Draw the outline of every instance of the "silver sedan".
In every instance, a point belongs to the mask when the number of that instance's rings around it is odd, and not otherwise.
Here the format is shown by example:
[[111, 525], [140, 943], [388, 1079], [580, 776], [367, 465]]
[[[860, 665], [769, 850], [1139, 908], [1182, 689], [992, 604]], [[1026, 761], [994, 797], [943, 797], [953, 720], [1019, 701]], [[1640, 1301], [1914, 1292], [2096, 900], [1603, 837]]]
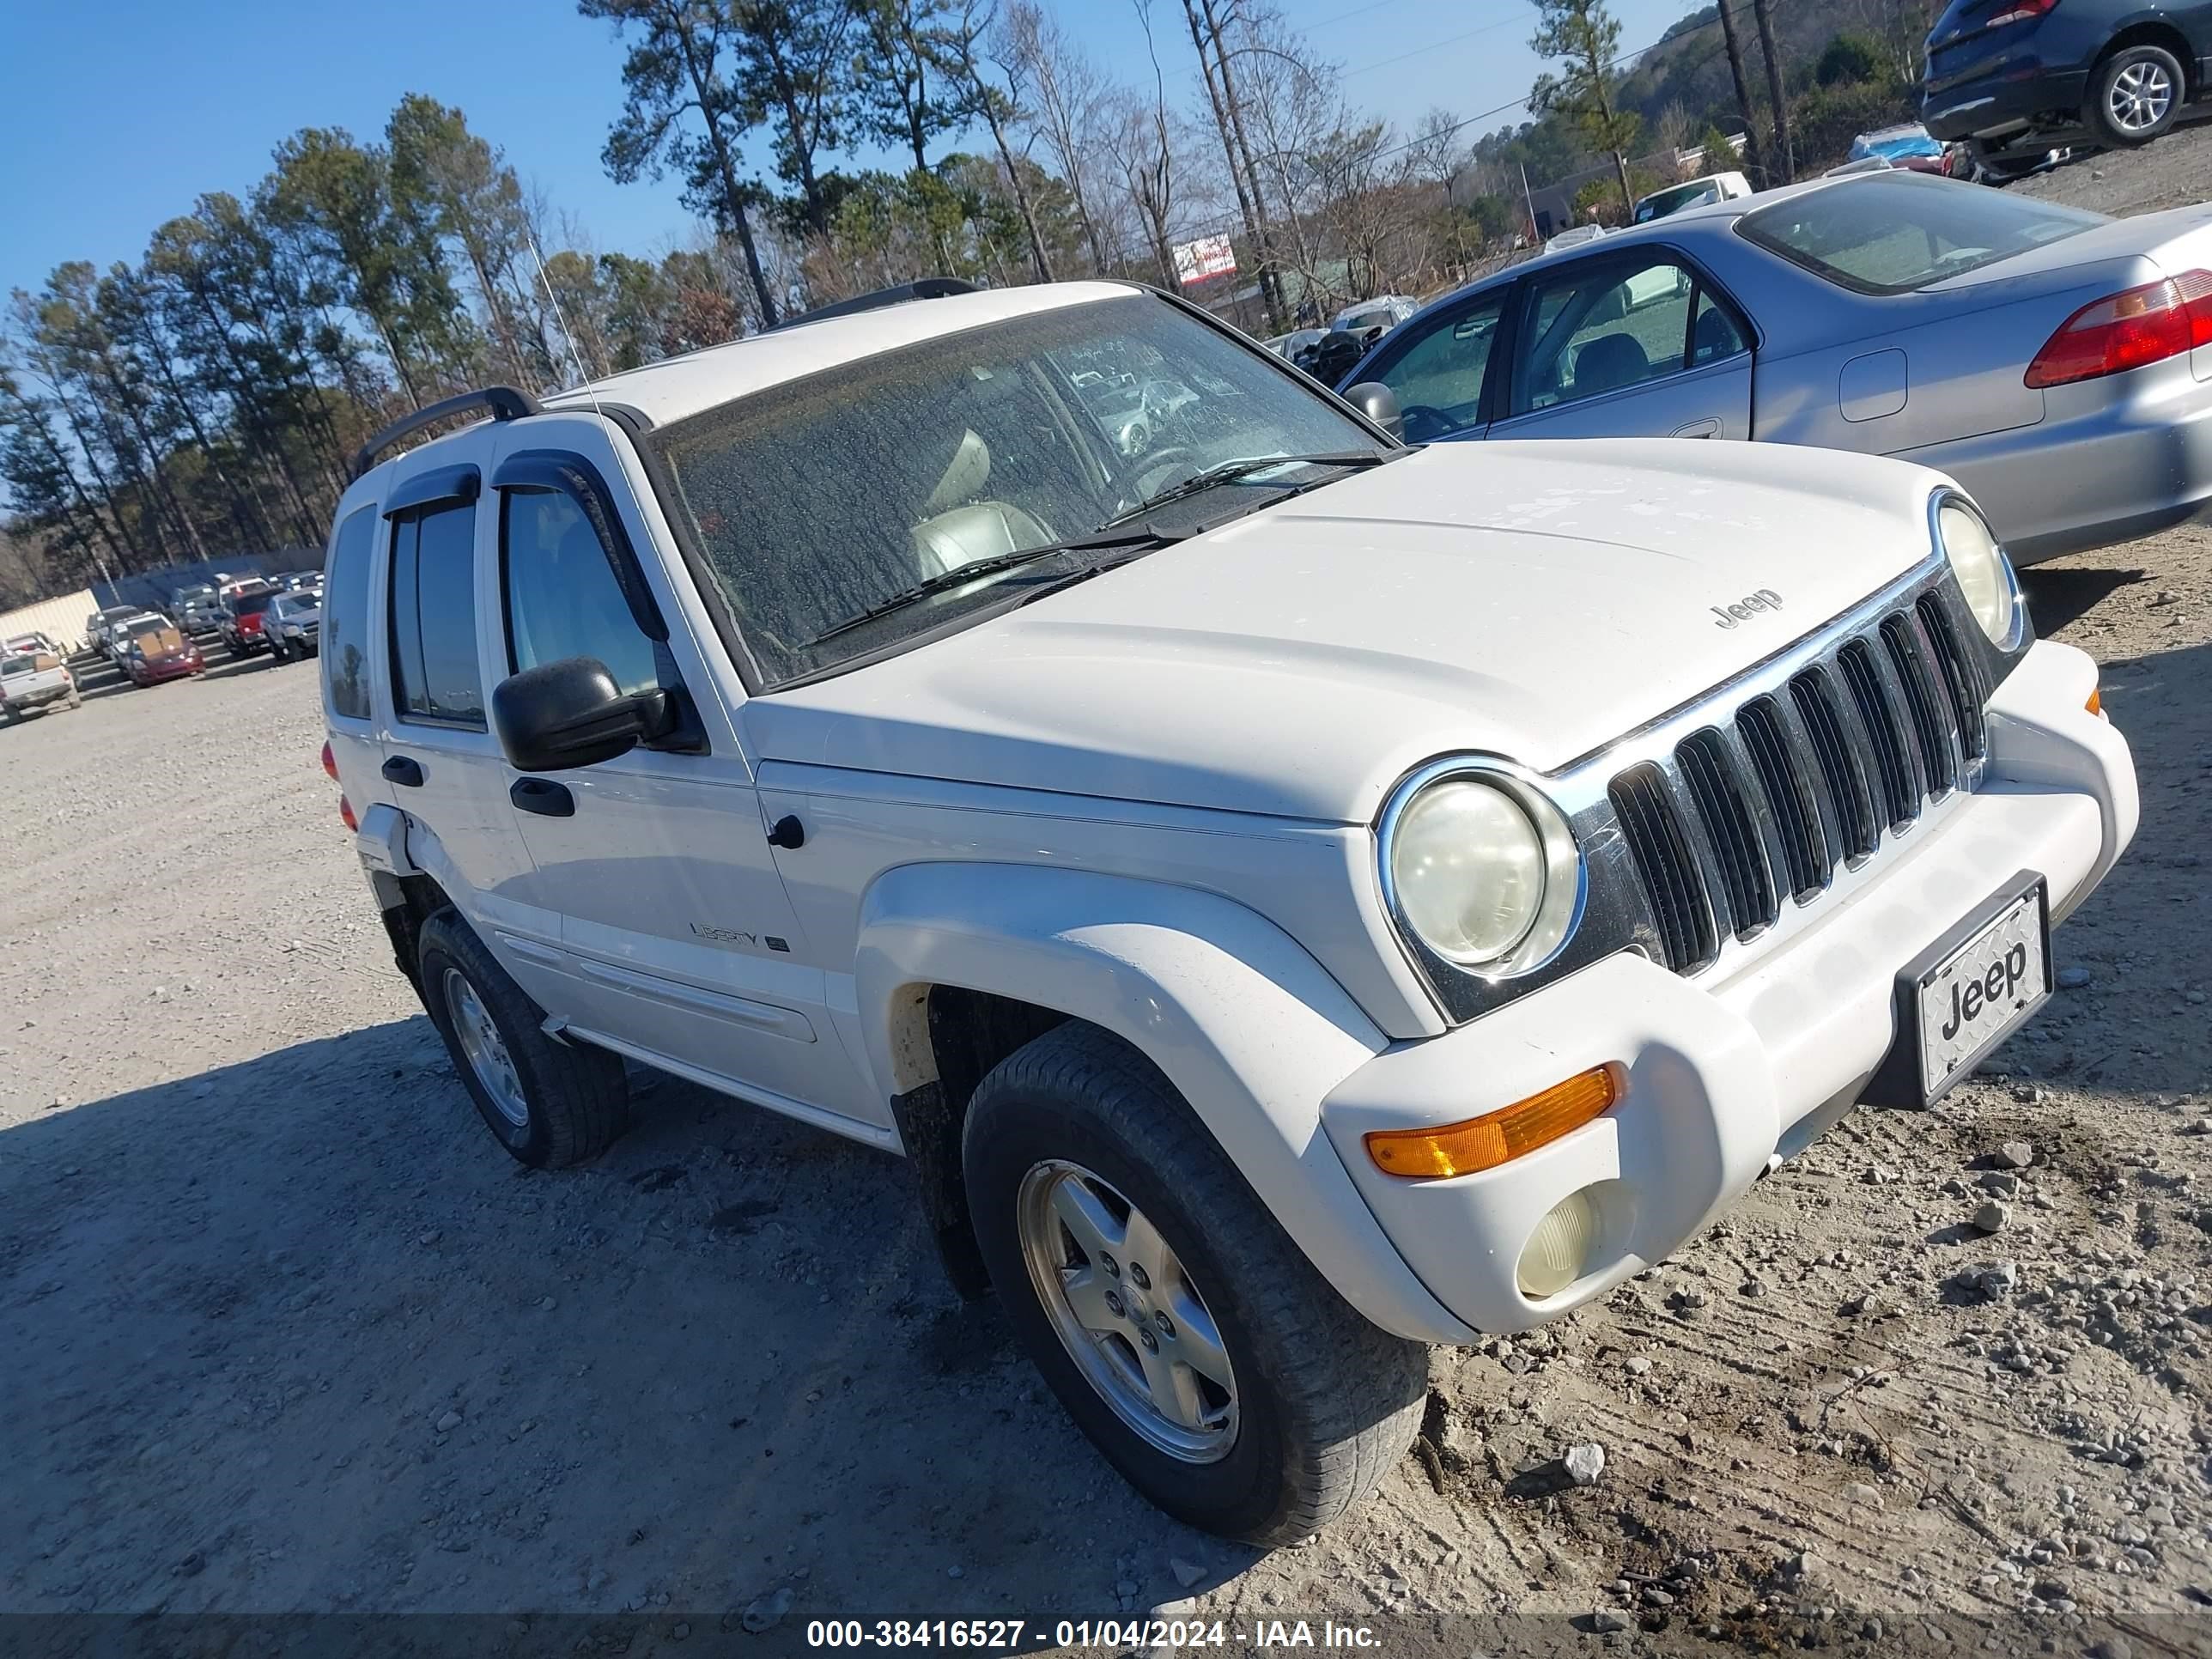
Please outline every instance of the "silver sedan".
[[1409, 441], [1643, 435], [1762, 440], [1895, 455], [1943, 470], [1974, 495], [2020, 563], [2141, 537], [2212, 509], [2212, 204], [2120, 220], [1911, 172], [1888, 172], [1822, 180], [1698, 209], [1511, 268], [1439, 300], [1386, 336], [1342, 380], [1345, 388], [1380, 381], [1394, 392]]

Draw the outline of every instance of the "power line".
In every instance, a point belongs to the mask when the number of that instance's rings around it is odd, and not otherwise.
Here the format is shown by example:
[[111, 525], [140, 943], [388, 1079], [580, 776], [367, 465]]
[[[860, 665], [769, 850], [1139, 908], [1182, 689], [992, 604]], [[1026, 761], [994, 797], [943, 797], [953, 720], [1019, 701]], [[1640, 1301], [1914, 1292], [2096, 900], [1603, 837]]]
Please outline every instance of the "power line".
[[1455, 44], [1526, 21], [1519, 18], [1508, 17], [1492, 23], [1342, 72], [1339, 78], [1345, 79], [1427, 54], [1440, 47]]

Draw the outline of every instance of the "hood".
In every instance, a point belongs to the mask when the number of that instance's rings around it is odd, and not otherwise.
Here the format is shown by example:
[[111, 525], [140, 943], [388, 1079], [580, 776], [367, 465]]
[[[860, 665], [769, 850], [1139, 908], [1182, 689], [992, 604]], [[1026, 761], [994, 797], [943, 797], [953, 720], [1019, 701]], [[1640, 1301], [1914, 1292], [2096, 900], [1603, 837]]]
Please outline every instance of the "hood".
[[1816, 629], [1929, 554], [1924, 503], [1936, 475], [1892, 460], [1778, 445], [1646, 440], [1441, 445], [1314, 491], [897, 657], [744, 704], [746, 735], [764, 759], [1343, 823], [1370, 821], [1397, 778], [1445, 752], [1483, 751], [1552, 771], [1689, 700]]

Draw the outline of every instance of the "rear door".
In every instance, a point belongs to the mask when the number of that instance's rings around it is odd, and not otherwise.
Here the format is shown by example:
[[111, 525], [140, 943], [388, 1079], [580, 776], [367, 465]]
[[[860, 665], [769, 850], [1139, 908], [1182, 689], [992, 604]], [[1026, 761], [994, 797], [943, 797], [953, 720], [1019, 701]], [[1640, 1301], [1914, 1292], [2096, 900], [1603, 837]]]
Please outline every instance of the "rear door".
[[[560, 953], [544, 961], [568, 981], [543, 999], [578, 1028], [623, 1050], [792, 1113], [881, 1140], [890, 1120], [845, 1049], [827, 1002], [826, 975], [812, 964], [769, 844], [755, 780], [718, 690], [727, 659], [711, 665], [659, 560], [634, 555], [655, 544], [620, 454], [595, 418], [535, 421], [502, 431], [493, 484], [497, 677], [564, 658], [594, 657], [631, 691], [659, 684], [686, 697], [696, 724], [691, 738], [589, 767], [530, 775], [504, 769], [515, 831], [530, 848], [546, 902], [560, 910]], [[643, 578], [659, 643], [651, 639], [614, 574], [618, 563]], [[594, 526], [605, 521], [629, 544], [611, 551]]]
[[1492, 437], [1666, 436], [1749, 439], [1752, 430], [1753, 331], [1741, 311], [1691, 261], [1663, 245], [1649, 245], [1624, 252], [1591, 255], [1523, 278], [1516, 301], [1510, 360], [1499, 376], [1503, 393]]
[[536, 902], [533, 864], [513, 826], [503, 757], [488, 727], [486, 671], [499, 630], [490, 571], [495, 563], [495, 515], [483, 499], [492, 428], [488, 426], [459, 434], [436, 446], [438, 465], [398, 476], [382, 502], [387, 600], [381, 641], [386, 666], [376, 690], [383, 751], [380, 775], [409, 820], [408, 852], [414, 863], [433, 875], [481, 932], [548, 944], [558, 937], [559, 918]]

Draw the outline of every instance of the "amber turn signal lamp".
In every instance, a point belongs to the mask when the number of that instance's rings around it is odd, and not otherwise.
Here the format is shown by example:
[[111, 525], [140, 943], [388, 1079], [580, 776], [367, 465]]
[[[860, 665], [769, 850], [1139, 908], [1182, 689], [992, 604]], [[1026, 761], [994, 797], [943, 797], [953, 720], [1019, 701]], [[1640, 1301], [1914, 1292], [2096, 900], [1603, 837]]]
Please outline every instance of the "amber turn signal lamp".
[[1577, 1075], [1498, 1110], [1461, 1122], [1427, 1128], [1371, 1132], [1363, 1138], [1371, 1160], [1385, 1173], [1408, 1178], [1430, 1179], [1453, 1176], [1493, 1168], [1551, 1142], [1601, 1115], [1620, 1098], [1622, 1089], [1614, 1066], [1601, 1066]]
[[2101, 702], [2100, 689], [2093, 689], [2085, 704], [2086, 710], [2093, 714], [2101, 714]]

